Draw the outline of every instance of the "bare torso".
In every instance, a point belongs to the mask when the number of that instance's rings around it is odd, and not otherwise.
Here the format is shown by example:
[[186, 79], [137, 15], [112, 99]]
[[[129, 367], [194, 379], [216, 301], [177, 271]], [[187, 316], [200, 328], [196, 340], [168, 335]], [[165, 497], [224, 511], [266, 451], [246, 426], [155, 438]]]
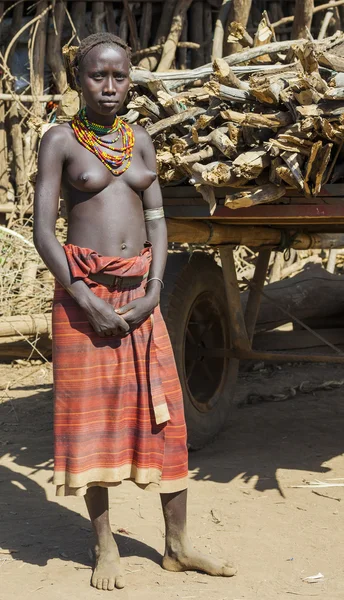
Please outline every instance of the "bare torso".
[[[143, 159], [141, 150], [144, 140], [140, 134], [141, 127], [133, 126], [135, 142], [130, 166], [122, 175], [116, 176], [91, 152], [78, 143], [70, 124], [63, 124], [68, 141], [68, 159], [64, 164], [62, 176], [62, 188], [68, 214], [68, 235], [67, 242], [82, 247], [90, 248], [105, 256], [117, 256], [130, 257], [139, 254], [147, 238], [143, 213], [142, 192], [148, 188], [156, 178], [156, 174], [147, 167]], [[111, 139], [111, 135], [103, 138], [107, 140]], [[116, 145], [120, 146], [120, 139]]]

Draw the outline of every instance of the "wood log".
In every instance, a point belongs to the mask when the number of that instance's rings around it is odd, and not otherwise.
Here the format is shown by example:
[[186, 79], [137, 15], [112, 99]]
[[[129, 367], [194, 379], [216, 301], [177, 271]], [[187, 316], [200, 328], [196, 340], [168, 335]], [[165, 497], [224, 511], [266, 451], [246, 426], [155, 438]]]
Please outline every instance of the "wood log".
[[324, 53], [318, 53], [317, 56], [320, 65], [331, 69], [338, 72], [344, 72], [344, 58], [328, 52]]
[[250, 92], [246, 90], [238, 89], [230, 87], [220, 84], [214, 80], [206, 83], [204, 87], [209, 93], [211, 95], [221, 99], [225, 101], [245, 102], [251, 99], [252, 100]]
[[173, 16], [171, 28], [168, 36], [165, 42], [160, 62], [157, 68], [158, 73], [169, 69], [174, 61], [176, 50], [176, 45], [178, 42], [183, 28], [183, 24], [187, 11], [193, 0], [178, 0]]
[[147, 126], [147, 131], [152, 137], [161, 131], [177, 124], [183, 123], [186, 121], [204, 113], [205, 113], [205, 109], [198, 107], [193, 107], [195, 108], [190, 108], [180, 113], [167, 118], [160, 121], [148, 127]]
[[250, 87], [248, 82], [241, 81], [235, 74], [224, 59], [220, 58], [213, 59], [213, 69], [214, 75], [216, 79], [219, 83], [232, 88], [237, 88], [243, 90], [249, 90]]
[[241, 125], [248, 125], [251, 127], [255, 127], [259, 128], [264, 127], [271, 129], [272, 128], [286, 127], [294, 121], [291, 113], [281, 111], [267, 114], [247, 113], [240, 113], [231, 109], [227, 109], [221, 112], [221, 116], [223, 119], [228, 120]]
[[214, 162], [206, 165], [202, 165], [202, 170], [201, 174], [204, 182], [215, 187], [240, 187], [248, 182], [244, 177], [238, 177], [234, 174], [233, 170], [230, 165], [220, 162]]
[[278, 186], [271, 183], [264, 184], [266, 185], [242, 191], [235, 194], [226, 195], [225, 202], [225, 206], [228, 208], [234, 209], [247, 207], [265, 203], [269, 203], [277, 200], [286, 194], [286, 188], [283, 186]]
[[224, 155], [229, 158], [234, 157], [237, 153], [236, 147], [225, 133], [226, 128], [217, 128], [209, 133], [207, 136], [198, 136], [198, 129], [193, 129], [193, 141], [196, 143], [208, 143], [212, 145], [218, 149]]
[[204, 148], [198, 151], [198, 152], [181, 155], [175, 155], [176, 164], [182, 166], [191, 164], [199, 162], [207, 159], [212, 157], [214, 152], [212, 147], [208, 145]]
[[284, 160], [288, 167], [299, 189], [302, 191], [304, 190], [304, 181], [303, 174], [301, 168], [301, 164], [304, 164], [299, 153], [293, 152], [281, 152], [280, 156]]
[[[227, 24], [227, 28], [229, 28], [230, 23], [234, 21], [246, 27], [250, 11], [251, 10], [252, 0], [232, 0], [231, 6], [229, 12]], [[237, 51], [238, 45], [225, 42], [225, 54], [228, 55], [232, 54]]]
[[138, 111], [142, 115], [149, 117], [153, 122], [163, 119], [164, 115], [162, 110], [157, 103], [154, 102], [144, 95], [132, 99], [127, 105], [127, 108], [132, 109]]
[[231, 21], [228, 28], [228, 32], [227, 43], [237, 44], [238, 50], [234, 51], [240, 51], [240, 47], [237, 43], [239, 40], [242, 47], [253, 47], [253, 39], [242, 24], [235, 21]]
[[256, 148], [258, 149], [248, 151], [241, 154], [233, 161], [232, 165], [234, 174], [238, 177], [243, 177], [248, 180], [254, 179], [259, 176], [264, 169], [270, 164], [270, 157], [267, 151], [263, 148]]
[[[271, 41], [275, 41], [273, 32], [272, 28], [268, 25], [267, 20], [264, 16], [259, 24], [254, 38], [254, 47], [262, 46], [271, 42]], [[257, 58], [256, 61], [257, 63], [264, 62], [262, 63], [270, 62], [271, 60], [269, 55], [264, 55]]]

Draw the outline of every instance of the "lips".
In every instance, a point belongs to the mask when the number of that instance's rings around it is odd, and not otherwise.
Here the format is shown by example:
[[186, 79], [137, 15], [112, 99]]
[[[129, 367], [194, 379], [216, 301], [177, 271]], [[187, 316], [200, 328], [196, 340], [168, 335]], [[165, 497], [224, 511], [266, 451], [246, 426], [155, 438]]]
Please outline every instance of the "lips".
[[118, 101], [114, 100], [103, 100], [105, 101], [100, 101], [100, 104], [106, 105], [110, 105], [112, 106], [118, 104]]

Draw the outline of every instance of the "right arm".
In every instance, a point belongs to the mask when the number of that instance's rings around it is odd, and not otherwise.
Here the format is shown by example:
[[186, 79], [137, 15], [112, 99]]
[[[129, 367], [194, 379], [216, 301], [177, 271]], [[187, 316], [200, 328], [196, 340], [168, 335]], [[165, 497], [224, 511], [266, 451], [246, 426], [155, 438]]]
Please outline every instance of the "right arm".
[[55, 234], [55, 229], [58, 212], [60, 190], [63, 166], [68, 157], [68, 135], [63, 127], [54, 126], [45, 133], [41, 141], [38, 158], [38, 171], [35, 189], [34, 210], [34, 243], [39, 254], [50, 271], [58, 281], [85, 312], [89, 321], [97, 333], [102, 336], [111, 333], [115, 335], [126, 332], [129, 328], [124, 319], [117, 315], [110, 305], [99, 298], [94, 294], [83, 280], [77, 280], [73, 281], [64, 249], [58, 241]]

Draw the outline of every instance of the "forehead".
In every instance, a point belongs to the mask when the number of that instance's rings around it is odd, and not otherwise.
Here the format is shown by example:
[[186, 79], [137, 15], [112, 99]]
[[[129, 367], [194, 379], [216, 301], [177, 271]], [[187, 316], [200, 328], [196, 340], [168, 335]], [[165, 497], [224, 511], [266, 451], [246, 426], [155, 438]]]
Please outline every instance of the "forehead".
[[129, 71], [130, 64], [126, 53], [124, 49], [115, 45], [99, 44], [90, 50], [82, 61], [81, 66], [82, 69], [96, 69], [105, 68], [115, 70]]

